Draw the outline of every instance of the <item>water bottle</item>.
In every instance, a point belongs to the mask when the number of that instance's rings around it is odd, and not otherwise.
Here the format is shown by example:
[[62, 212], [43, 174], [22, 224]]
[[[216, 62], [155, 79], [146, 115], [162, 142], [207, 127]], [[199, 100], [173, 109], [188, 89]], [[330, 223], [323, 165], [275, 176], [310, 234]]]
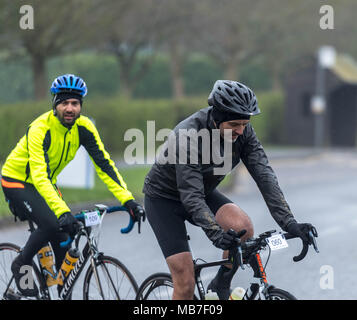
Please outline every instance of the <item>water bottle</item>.
[[67, 278], [72, 269], [74, 269], [75, 265], [80, 257], [80, 253], [78, 249], [74, 248], [70, 248], [67, 252], [62, 264], [59, 277], [60, 279], [58, 283], [59, 285], [63, 285], [63, 281]]
[[58, 283], [57, 274], [53, 255], [53, 251], [49, 245], [47, 245], [39, 250], [38, 254], [42, 268], [46, 270], [45, 274], [47, 286], [49, 287], [54, 285]]
[[219, 300], [218, 294], [217, 293], [212, 291], [213, 290], [208, 290], [208, 291], [205, 295], [205, 300]]
[[245, 289], [241, 287], [236, 287], [231, 293], [229, 297], [229, 300], [242, 300], [245, 295]]

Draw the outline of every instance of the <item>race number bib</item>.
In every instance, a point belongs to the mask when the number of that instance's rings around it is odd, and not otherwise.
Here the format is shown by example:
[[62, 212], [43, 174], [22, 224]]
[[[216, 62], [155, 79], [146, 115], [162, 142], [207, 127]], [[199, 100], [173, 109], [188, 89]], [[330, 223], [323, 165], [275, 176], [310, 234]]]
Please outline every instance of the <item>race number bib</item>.
[[97, 211], [93, 211], [91, 212], [86, 212], [85, 215], [85, 223], [86, 227], [95, 225], [100, 224], [101, 221], [100, 216], [99, 216]]
[[288, 244], [285, 238], [282, 234], [276, 234], [278, 235], [274, 235], [266, 239], [267, 242], [271, 250], [278, 250], [289, 247], [288, 246]]

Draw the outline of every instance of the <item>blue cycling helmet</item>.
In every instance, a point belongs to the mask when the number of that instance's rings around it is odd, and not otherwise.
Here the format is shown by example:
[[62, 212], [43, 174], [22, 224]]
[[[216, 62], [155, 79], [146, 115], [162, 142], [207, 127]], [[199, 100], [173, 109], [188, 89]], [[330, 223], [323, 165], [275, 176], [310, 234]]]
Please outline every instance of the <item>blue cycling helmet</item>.
[[87, 93], [87, 87], [85, 83], [82, 78], [79, 77], [72, 74], [66, 74], [64, 75], [58, 76], [53, 82], [51, 86], [50, 91], [52, 94], [56, 95], [59, 93], [75, 93], [79, 95], [83, 98]]

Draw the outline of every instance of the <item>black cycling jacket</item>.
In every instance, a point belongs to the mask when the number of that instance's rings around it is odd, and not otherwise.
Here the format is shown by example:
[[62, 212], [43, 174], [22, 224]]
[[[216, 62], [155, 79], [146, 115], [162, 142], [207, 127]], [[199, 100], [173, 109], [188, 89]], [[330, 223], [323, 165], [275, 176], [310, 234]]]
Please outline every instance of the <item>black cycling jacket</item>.
[[[268, 162], [267, 156], [250, 123], [245, 128], [243, 134], [232, 143], [230, 148], [225, 148], [224, 139], [211, 133], [215, 127], [211, 114], [213, 107], [208, 107], [198, 111], [178, 124], [172, 132], [173, 136], [164, 145], [158, 158], [145, 179], [143, 191], [146, 195], [157, 198], [161, 197], [181, 201], [188, 213], [192, 215], [192, 220], [205, 231], [206, 235], [215, 243], [221, 236], [223, 231], [217, 223], [213, 214], [205, 202], [205, 196], [215, 189], [228, 172], [221, 174], [216, 174], [215, 169], [223, 167], [223, 163], [219, 164], [218, 158], [214, 158], [214, 152], [219, 149], [220, 155], [230, 158], [231, 165], [230, 170], [234, 168], [241, 160], [255, 181], [266, 203], [273, 218], [284, 231], [291, 222], [296, 222], [280, 188], [275, 174]], [[195, 138], [194, 132], [209, 132], [211, 141]], [[189, 141], [199, 142], [189, 148]], [[198, 161], [189, 161], [191, 154], [195, 160], [195, 155]], [[179, 136], [181, 131], [181, 137], [188, 137], [187, 142]], [[211, 149], [207, 148], [207, 143], [211, 143]], [[162, 162], [166, 159], [170, 159], [167, 164]], [[211, 151], [207, 159], [207, 150]], [[169, 152], [176, 149], [176, 154]]]

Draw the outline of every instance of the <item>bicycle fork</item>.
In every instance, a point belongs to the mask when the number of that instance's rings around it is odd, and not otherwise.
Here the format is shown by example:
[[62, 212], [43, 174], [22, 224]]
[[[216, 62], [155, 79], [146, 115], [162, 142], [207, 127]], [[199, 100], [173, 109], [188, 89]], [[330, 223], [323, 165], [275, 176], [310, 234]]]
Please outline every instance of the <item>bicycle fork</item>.
[[97, 266], [98, 253], [94, 255], [92, 251], [91, 258], [91, 264], [93, 272], [97, 286], [98, 289], [103, 300], [105, 299], [104, 296], [103, 290], [99, 276]]
[[251, 257], [248, 262], [252, 268], [254, 272], [254, 277], [260, 279], [260, 283], [251, 283], [251, 285], [247, 291], [243, 299], [246, 300], [254, 300], [259, 294], [259, 299], [261, 299], [262, 295], [265, 297], [267, 296], [268, 288], [272, 286], [268, 284], [268, 283], [264, 267], [259, 253], [257, 253]]

